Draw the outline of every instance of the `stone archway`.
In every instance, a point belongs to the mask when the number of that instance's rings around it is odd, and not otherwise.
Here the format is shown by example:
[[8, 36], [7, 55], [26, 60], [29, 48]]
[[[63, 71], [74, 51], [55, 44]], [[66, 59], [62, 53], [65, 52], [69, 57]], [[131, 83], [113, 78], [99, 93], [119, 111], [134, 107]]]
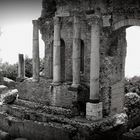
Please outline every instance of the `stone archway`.
[[126, 39], [126, 28], [130, 27], [131, 26], [140, 26], [140, 20], [138, 19], [123, 19], [125, 20], [121, 20], [113, 24], [113, 35], [114, 37], [114, 33], [115, 31], [118, 35], [119, 37], [120, 35], [120, 40], [122, 37], [122, 41], [121, 44], [117, 44], [119, 45], [117, 46], [122, 45], [120, 49], [123, 48], [122, 51], [122, 52], [121, 56], [120, 56], [122, 60], [121, 59], [122, 63], [121, 67], [122, 71], [122, 79], [124, 78], [125, 74], [125, 64], [126, 50], [127, 49], [126, 46], [127, 46]]
[[122, 27], [135, 26], [140, 26], [140, 20], [138, 19], [123, 19], [125, 20], [121, 20], [113, 24], [113, 30], [116, 30]]
[[[107, 58], [106, 56], [108, 62], [106, 62], [110, 65], [109, 70], [109, 74], [107, 74], [109, 80], [110, 86], [108, 86], [111, 94], [109, 95], [111, 100], [110, 111], [111, 114], [115, 114], [117, 112], [121, 112], [122, 109], [123, 111], [124, 95], [124, 87], [125, 69], [125, 61], [127, 49], [126, 32], [126, 28], [130, 27], [131, 26], [140, 26], [140, 20], [138, 19], [125, 19], [117, 22], [112, 25], [112, 31], [110, 34], [108, 38], [107, 45], [106, 43], [108, 50], [107, 48], [106, 54]], [[105, 112], [106, 112], [107, 108], [106, 110], [107, 107], [104, 108]], [[108, 99], [107, 103], [109, 101]]]

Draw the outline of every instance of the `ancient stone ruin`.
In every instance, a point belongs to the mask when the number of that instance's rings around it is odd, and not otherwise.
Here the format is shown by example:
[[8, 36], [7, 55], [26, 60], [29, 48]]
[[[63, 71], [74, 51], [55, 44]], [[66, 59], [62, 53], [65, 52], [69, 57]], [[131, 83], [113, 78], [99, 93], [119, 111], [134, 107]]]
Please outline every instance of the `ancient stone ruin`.
[[[32, 21], [33, 25], [33, 78], [25, 78], [23, 54], [19, 54], [19, 65], [17, 89], [19, 97], [11, 104], [4, 104], [1, 106], [0, 119], [0, 128], [14, 137], [23, 137], [36, 140], [80, 140], [101, 139], [106, 138], [115, 140], [120, 138], [119, 136], [129, 128], [135, 125], [135, 121], [140, 115], [140, 114], [128, 121], [129, 125], [126, 120], [127, 116], [124, 112], [124, 74], [126, 51], [127, 44], [126, 41], [126, 28], [135, 25], [140, 26], [140, 0], [57, 0], [43, 0], [42, 7], [41, 17]], [[43, 73], [44, 74], [40, 75], [39, 52], [39, 31], [41, 32], [45, 47], [45, 61]]]

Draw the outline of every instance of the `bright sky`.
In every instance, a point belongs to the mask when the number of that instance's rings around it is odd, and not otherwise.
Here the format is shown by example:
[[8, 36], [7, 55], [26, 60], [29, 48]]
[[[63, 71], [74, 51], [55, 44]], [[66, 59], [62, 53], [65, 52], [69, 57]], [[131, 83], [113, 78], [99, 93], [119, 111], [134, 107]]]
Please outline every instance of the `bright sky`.
[[[1, 57], [3, 62], [5, 62], [6, 61], [12, 64], [17, 62], [18, 60], [18, 54], [21, 53], [28, 56], [28, 57], [32, 58], [32, 33], [32, 24], [27, 22], [28, 23], [17, 23], [9, 25], [3, 26], [2, 29], [2, 35], [0, 37], [0, 59]], [[40, 37], [39, 43], [40, 53], [40, 57], [43, 58], [44, 56], [44, 43], [41, 38], [41, 34]]]
[[140, 27], [138, 26], [133, 26], [126, 29], [126, 31], [127, 35], [126, 33], [127, 45], [127, 54], [126, 59], [125, 74], [126, 77], [140, 76]]
[[[0, 26], [2, 33], [0, 37], [0, 59], [1, 57], [3, 62], [5, 62], [6, 61], [12, 64], [17, 62], [18, 60], [18, 54], [21, 53], [22, 53], [26, 56], [32, 57], [32, 20], [35, 19], [39, 18], [41, 14], [41, 8], [42, 0], [23, 0], [25, 1], [19, 0], [0, 0]], [[44, 54], [44, 44], [41, 38], [41, 34], [40, 36], [40, 41], [39, 39], [40, 45], [40, 57], [43, 58]]]

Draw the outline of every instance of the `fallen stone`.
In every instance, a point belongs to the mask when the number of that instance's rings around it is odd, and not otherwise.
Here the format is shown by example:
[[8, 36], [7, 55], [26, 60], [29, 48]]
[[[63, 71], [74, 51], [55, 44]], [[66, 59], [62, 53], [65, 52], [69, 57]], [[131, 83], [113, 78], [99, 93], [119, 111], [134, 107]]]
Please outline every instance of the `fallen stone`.
[[3, 77], [3, 84], [8, 87], [11, 88], [15, 87], [16, 83], [16, 82], [6, 77]]
[[7, 93], [1, 94], [1, 102], [5, 104], [11, 104], [12, 103], [17, 99], [18, 95], [18, 90], [16, 89], [12, 90], [9, 90]]
[[8, 133], [1, 130], [0, 131], [0, 140], [11, 140], [11, 138], [9, 134]]
[[40, 72], [39, 75], [41, 76], [45, 76], [44, 70]]
[[0, 85], [0, 94], [2, 94], [8, 91], [8, 87], [4, 85]]
[[123, 140], [140, 140], [140, 126], [136, 127], [135, 129], [131, 130], [128, 132], [123, 134]]

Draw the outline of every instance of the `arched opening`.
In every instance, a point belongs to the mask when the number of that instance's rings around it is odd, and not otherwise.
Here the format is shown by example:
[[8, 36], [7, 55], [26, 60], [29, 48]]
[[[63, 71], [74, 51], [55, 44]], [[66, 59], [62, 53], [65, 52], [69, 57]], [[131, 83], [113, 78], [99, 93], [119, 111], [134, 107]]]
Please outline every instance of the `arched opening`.
[[84, 46], [84, 42], [85, 41], [81, 40], [80, 53], [80, 73], [83, 74], [84, 72], [84, 48], [85, 50]]
[[[107, 100], [103, 102], [104, 106], [103, 110], [107, 115], [109, 109], [112, 114], [118, 112], [119, 112], [123, 109], [124, 101], [124, 94], [126, 93], [125, 84], [125, 80], [124, 82], [125, 76], [126, 76], [132, 72], [138, 70], [138, 71], [140, 75], [139, 68], [140, 69], [138, 61], [139, 60], [138, 56], [140, 56], [139, 53], [139, 42], [136, 38], [140, 36], [140, 27], [136, 26], [135, 25], [136, 21], [138, 21], [136, 25], [140, 24], [140, 21], [136, 20], [126, 20], [130, 22], [127, 23], [124, 19], [124, 22], [119, 22], [118, 24], [116, 23], [115, 29], [110, 35], [110, 31], [109, 33], [106, 46], [106, 54], [104, 59], [106, 59], [105, 61], [103, 69], [106, 74], [103, 80], [106, 79], [102, 90], [104, 90], [103, 93], [104, 98]], [[110, 106], [105, 105], [107, 105], [110, 101]], [[106, 80], [109, 80], [107, 84]], [[134, 64], [135, 65], [137, 66], [135, 68]], [[137, 76], [138, 74], [135, 73]], [[135, 32], [134, 30], [135, 27]], [[129, 35], [128, 33], [129, 30]], [[134, 72], [133, 75], [134, 76]]]
[[[121, 63], [119, 67], [115, 69], [117, 69], [121, 70], [121, 74], [122, 80], [124, 77], [128, 77], [139, 76], [140, 74], [140, 70], [139, 72], [140, 66], [140, 64], [138, 64], [139, 56], [139, 45], [140, 27], [140, 20], [138, 19], [125, 19], [118, 22], [113, 25], [113, 30], [114, 30], [112, 34], [111, 35], [111, 41], [109, 41], [109, 44], [110, 46], [107, 53], [108, 55], [113, 57], [118, 54], [118, 59], [120, 59]], [[120, 53], [119, 51], [120, 49]]]
[[50, 45], [50, 78], [53, 78], [53, 40]]
[[60, 57], [61, 61], [60, 59], [61, 63], [61, 82], [64, 82], [65, 80], [65, 43], [63, 39], [61, 39], [61, 44], [60, 53]]
[[129, 78], [136, 76], [140, 76], [140, 61], [139, 63], [140, 57], [140, 40], [139, 42], [140, 38], [140, 26], [133, 26], [126, 29], [127, 50], [126, 60], [125, 69], [125, 75], [128, 79]]

